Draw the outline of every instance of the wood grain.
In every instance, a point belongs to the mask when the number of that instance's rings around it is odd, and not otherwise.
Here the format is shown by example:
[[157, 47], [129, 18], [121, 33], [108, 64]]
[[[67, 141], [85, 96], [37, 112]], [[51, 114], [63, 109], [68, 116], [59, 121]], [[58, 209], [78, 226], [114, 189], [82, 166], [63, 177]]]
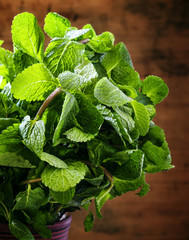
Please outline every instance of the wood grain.
[[142, 240], [189, 240], [189, 137], [189, 127], [188, 123], [189, 113], [189, 59], [188, 55], [189, 51], [189, 1], [185, 0], [89, 0], [91, 1], [83, 0], [45, 0], [19, 0], [15, 1], [11, 0], [0, 0], [0, 39], [5, 40], [4, 47], [11, 49], [11, 36], [10, 32], [12, 18], [17, 14], [21, 12], [28, 11], [34, 13], [42, 27], [44, 23], [43, 20], [46, 14], [50, 11], [55, 11], [70, 19], [74, 26], [81, 27], [87, 23], [91, 23], [96, 30], [98, 34], [107, 30], [113, 32], [116, 37], [116, 42], [123, 41], [126, 45], [132, 57], [135, 68], [140, 73], [142, 80], [146, 76], [150, 74], [158, 75], [164, 79], [170, 88], [170, 92], [168, 98], [157, 107], [157, 115], [154, 121], [165, 130], [173, 158], [173, 163], [177, 168], [165, 173], [151, 174], [147, 175], [147, 181], [151, 186], [151, 191], [147, 196], [140, 198], [133, 193], [129, 193], [110, 201], [104, 206], [103, 211], [104, 218], [101, 221], [97, 220], [93, 230], [86, 234], [83, 229], [83, 221], [86, 215], [84, 210], [73, 213], [73, 221], [70, 233], [70, 240]]

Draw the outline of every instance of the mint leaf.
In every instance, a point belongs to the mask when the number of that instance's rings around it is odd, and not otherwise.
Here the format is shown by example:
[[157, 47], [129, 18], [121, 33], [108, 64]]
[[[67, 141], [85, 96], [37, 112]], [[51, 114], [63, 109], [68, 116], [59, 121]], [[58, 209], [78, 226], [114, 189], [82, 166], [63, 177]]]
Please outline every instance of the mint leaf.
[[133, 128], [134, 130], [135, 124], [135, 123], [132, 117], [131, 116], [131, 109], [127, 107], [123, 106], [119, 106], [121, 107], [116, 107], [114, 108], [115, 112], [119, 115], [121, 122], [124, 126], [129, 132], [132, 132]]
[[116, 67], [120, 65], [118, 64], [124, 64], [129, 66], [133, 68], [133, 65], [128, 51], [125, 45], [121, 41], [121, 43], [116, 44], [110, 51], [106, 53], [102, 56], [101, 61], [102, 66], [104, 66], [106, 70], [109, 77], [111, 76], [111, 71]]
[[93, 79], [97, 77], [98, 77], [98, 75], [95, 68], [91, 62], [89, 60], [85, 59], [84, 59], [82, 63], [75, 67], [77, 68], [74, 69], [74, 73], [70, 72], [71, 71], [66, 71], [60, 74], [58, 77], [59, 80], [61, 85], [64, 89], [73, 90], [79, 90], [91, 84]]
[[67, 165], [68, 167], [64, 169], [58, 169], [54, 167], [50, 166], [47, 166], [42, 173], [41, 178], [42, 176], [42, 182], [51, 189], [56, 192], [63, 192], [68, 190], [69, 188], [77, 186], [75, 185], [80, 182], [84, 177], [86, 173], [87, 169], [86, 165], [84, 163], [77, 161], [73, 162], [68, 162]]
[[93, 36], [93, 30], [89, 28], [90, 29], [85, 29], [77, 30], [73, 29], [69, 31], [68, 30], [64, 37], [66, 39], [73, 40], [73, 38], [76, 42], [77, 41], [89, 38]]
[[109, 123], [115, 130], [116, 132], [119, 136], [125, 145], [125, 141], [124, 139], [128, 140], [129, 139], [130, 139], [132, 143], [132, 140], [128, 134], [128, 130], [123, 127], [115, 113], [114, 113], [109, 109], [102, 105], [97, 105], [97, 109], [99, 110], [103, 117], [105, 121]]
[[143, 172], [142, 175], [138, 178], [134, 180], [128, 180], [120, 179], [114, 176], [114, 184], [115, 190], [118, 192], [115, 194], [120, 195], [124, 193], [126, 193], [130, 191], [134, 191], [137, 190], [137, 189], [145, 184], [145, 176]]
[[141, 86], [142, 82], [140, 79], [139, 74], [131, 67], [127, 65], [129, 64], [122, 62], [124, 63], [120, 62], [116, 67], [112, 69], [111, 74], [112, 79], [117, 83], [120, 84], [133, 87], [134, 89], [139, 90], [140, 86]]
[[65, 39], [53, 39], [55, 40], [51, 41], [46, 50], [45, 55], [45, 63], [47, 67], [56, 77], [61, 73], [64, 71], [68, 70], [72, 72], [73, 72], [75, 67], [80, 63], [82, 62], [83, 56], [85, 50], [85, 46], [82, 44], [77, 42], [67, 41], [63, 40]]
[[9, 228], [11, 232], [17, 239], [22, 240], [35, 240], [29, 229], [20, 221], [16, 219], [12, 219], [9, 224]]
[[153, 173], [161, 171], [167, 170], [174, 167], [171, 163], [171, 158], [169, 148], [167, 143], [165, 137], [164, 131], [159, 127], [154, 124], [151, 124], [149, 131], [144, 140], [146, 140], [142, 146], [142, 150], [145, 154], [144, 169], [146, 172]]
[[44, 35], [42, 31], [37, 22], [37, 21], [36, 17], [32, 14], [27, 12], [19, 14], [15, 16], [12, 24], [12, 37], [14, 45], [25, 53], [36, 59], [41, 62], [42, 62], [43, 58], [44, 46]]
[[[33, 217], [33, 222], [32, 226], [35, 230], [35, 231], [39, 233], [42, 238], [47, 239], [52, 239], [52, 236], [51, 231], [48, 227], [47, 225], [49, 222], [49, 217], [50, 213], [46, 211], [39, 211], [41, 210], [37, 211], [36, 213]], [[52, 222], [56, 220], [54, 218]]]
[[88, 80], [86, 81], [91, 81], [99, 76], [98, 75], [98, 74], [94, 66], [88, 59], [84, 58], [82, 62], [83, 63], [78, 64], [75, 68], [74, 71], [75, 73], [80, 75], [84, 77], [84, 78]]
[[163, 143], [161, 147], [157, 146], [155, 146], [152, 142], [148, 141], [146, 142], [145, 142], [142, 148], [142, 150], [145, 154], [145, 163], [146, 167], [144, 167], [144, 170], [149, 173], [153, 173], [162, 171], [170, 169], [174, 167], [175, 166], [171, 165], [171, 158], [170, 153], [168, 148], [168, 144], [165, 142]]
[[54, 145], [59, 139], [64, 132], [71, 127], [77, 122], [76, 117], [79, 111], [79, 107], [76, 99], [72, 94], [68, 93], [67, 92], [65, 99], [64, 104], [63, 102], [62, 112], [57, 126], [54, 133], [53, 140]]
[[87, 142], [87, 147], [90, 161], [92, 162], [94, 166], [98, 167], [101, 164], [102, 160], [103, 160], [107, 158], [112, 156], [115, 152], [115, 150], [112, 146], [108, 144], [103, 141], [96, 139], [90, 140], [92, 141]]
[[[5, 129], [9, 126], [15, 123], [18, 123], [20, 121], [18, 119], [14, 118], [0, 118], [0, 132]], [[1, 101], [0, 103], [1, 105]], [[1, 114], [1, 110], [0, 112]]]
[[32, 151], [38, 155], [40, 155], [43, 150], [43, 147], [45, 143], [45, 126], [43, 121], [41, 120], [37, 121], [35, 120], [31, 121], [29, 116], [26, 116], [23, 120], [19, 127], [20, 132], [23, 139], [23, 143]]
[[15, 98], [17, 98], [21, 100], [33, 101], [40, 100], [44, 100], [59, 84], [58, 82], [44, 65], [40, 63], [33, 65], [26, 69], [21, 73], [17, 75], [12, 84], [12, 94], [13, 92]]
[[113, 34], [109, 32], [105, 32], [101, 34], [102, 35], [95, 36], [91, 39], [90, 40], [87, 44], [87, 46], [93, 50], [94, 51], [98, 53], [103, 53], [108, 51], [113, 47], [115, 39]]
[[16, 197], [16, 203], [14, 207], [14, 210], [26, 210], [32, 212], [33, 212], [39, 209], [40, 205], [41, 206], [45, 199], [45, 195], [43, 190], [39, 187], [36, 188], [32, 190], [30, 185], [29, 185], [27, 190], [23, 191], [24, 192], [19, 192]]
[[29, 161], [25, 159], [21, 156], [16, 154], [17, 153], [6, 152], [4, 153], [0, 153], [0, 165], [3, 166], [11, 167], [26, 168], [32, 168], [36, 166], [32, 166], [32, 165]]
[[167, 97], [169, 91], [168, 87], [164, 81], [160, 78], [156, 76], [149, 76], [145, 79], [144, 80], [142, 86], [142, 93], [146, 94], [148, 98], [149, 97], [150, 98], [154, 105], [159, 103], [166, 97]]
[[50, 193], [56, 202], [57, 201], [59, 203], [63, 204], [64, 205], [70, 201], [71, 201], [75, 193], [75, 188], [69, 188], [69, 189], [63, 192], [56, 192], [52, 190], [50, 190]]
[[92, 212], [90, 212], [86, 217], [84, 222], [85, 232], [89, 232], [93, 227], [94, 220], [94, 216]]
[[124, 151], [116, 152], [113, 156], [113, 157], [106, 159], [103, 162], [112, 175], [120, 179], [128, 180], [132, 180], [136, 179], [140, 177], [142, 173], [143, 164], [144, 160], [144, 153], [140, 150], [126, 150]]
[[15, 46], [14, 51], [13, 58], [14, 66], [16, 74], [18, 74], [22, 72], [25, 68], [27, 68], [32, 65], [39, 62], [37, 61], [39, 60], [37, 60], [26, 53], [25, 54], [22, 50], [18, 49]]
[[103, 78], [99, 81], [98, 81], [95, 87], [94, 92], [94, 96], [102, 103], [110, 107], [115, 106], [121, 106], [125, 104], [126, 103], [131, 101], [131, 99], [124, 94], [120, 89], [113, 84], [106, 78]]
[[99, 130], [103, 122], [103, 118], [101, 114], [93, 104], [88, 100], [84, 94], [80, 93], [76, 93], [75, 96], [78, 103], [79, 108], [79, 112], [76, 118], [81, 127], [83, 128], [84, 132], [94, 134], [96, 134]]
[[86, 142], [94, 138], [95, 136], [95, 135], [90, 133], [86, 133], [79, 129], [75, 127], [74, 127], [70, 129], [64, 133], [68, 139], [74, 142]]
[[156, 110], [154, 106], [152, 105], [145, 105], [145, 107], [147, 110], [149, 114], [151, 120], [152, 119], [153, 119], [156, 114]]
[[90, 82], [91, 81], [87, 82], [89, 81], [84, 77], [75, 73], [73, 73], [69, 71], [64, 71], [63, 73], [59, 74], [58, 78], [61, 85], [63, 89], [74, 90], [79, 90], [87, 86]]
[[66, 32], [71, 26], [71, 25], [70, 21], [66, 18], [56, 13], [52, 12], [51, 12], [49, 13], [48, 13], [45, 19], [44, 31], [52, 38], [59, 37], [64, 37], [64, 36]]
[[[21, 142], [22, 140], [22, 139], [19, 133], [19, 124], [13, 124], [13, 125], [8, 127], [4, 130], [2, 132], [0, 135], [0, 145], [3, 144], [17, 144]], [[1, 124], [1, 120], [0, 118], [0, 122]]]
[[51, 154], [44, 152], [40, 155], [40, 158], [41, 160], [46, 162], [50, 164], [49, 165], [53, 166], [57, 168], [67, 168], [67, 164], [61, 159]]
[[130, 103], [134, 111], [134, 118], [137, 130], [138, 130], [141, 136], [145, 136], [147, 133], [149, 129], [150, 120], [148, 111], [146, 109], [144, 105], [140, 103], [135, 100], [131, 102]]
[[95, 199], [96, 214], [99, 219], [102, 219], [102, 216], [100, 211], [102, 207], [105, 203], [110, 197], [111, 196], [109, 192], [110, 192], [111, 189], [109, 188], [107, 189], [105, 189], [100, 192], [100, 193]]
[[0, 47], [0, 89], [3, 89], [6, 84], [7, 83], [12, 81], [14, 77], [15, 71], [14, 73], [13, 59], [13, 55], [11, 51], [5, 49]]
[[146, 183], [145, 182], [141, 188], [140, 192], [136, 194], [139, 195], [141, 197], [146, 195], [150, 190], [149, 186], [150, 188], [150, 185]]
[[134, 87], [124, 85], [116, 84], [117, 87], [124, 92], [127, 96], [132, 98], [135, 99], [138, 95], [137, 91], [133, 88]]

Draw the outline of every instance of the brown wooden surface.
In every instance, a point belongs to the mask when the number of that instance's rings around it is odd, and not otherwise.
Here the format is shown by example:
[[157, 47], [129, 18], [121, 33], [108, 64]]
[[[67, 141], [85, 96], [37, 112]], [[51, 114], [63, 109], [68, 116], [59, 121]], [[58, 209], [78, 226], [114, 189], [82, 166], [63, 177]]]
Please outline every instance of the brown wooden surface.
[[4, 47], [11, 49], [11, 36], [10, 32], [11, 22], [14, 15], [20, 12], [27, 11], [34, 13], [39, 20], [40, 25], [43, 26], [43, 20], [48, 11], [55, 11], [70, 19], [74, 26], [81, 27], [87, 23], [91, 23], [98, 33], [109, 30], [116, 36], [116, 42], [123, 41], [127, 46], [132, 57], [135, 68], [140, 74], [142, 79], [149, 74], [157, 75], [163, 78], [170, 88], [170, 93], [168, 98], [157, 107], [157, 116], [154, 121], [165, 129], [170, 148], [172, 152], [173, 164], [177, 167], [169, 172], [152, 175], [148, 175], [147, 180], [151, 187], [150, 193], [146, 196], [141, 198], [131, 193], [127, 194], [108, 202], [102, 210], [104, 217], [102, 221], [96, 221], [94, 228], [91, 232], [85, 233], [83, 229], [83, 221], [86, 215], [85, 211], [77, 212], [73, 214], [73, 221], [72, 228], [70, 232], [70, 240], [183, 240], [189, 240], [189, 140], [188, 136], [189, 132], [188, 126], [189, 110], [189, 81], [188, 77], [189, 61], [189, 0], [89, 0], [0, 0], [0, 39], [5, 40]]

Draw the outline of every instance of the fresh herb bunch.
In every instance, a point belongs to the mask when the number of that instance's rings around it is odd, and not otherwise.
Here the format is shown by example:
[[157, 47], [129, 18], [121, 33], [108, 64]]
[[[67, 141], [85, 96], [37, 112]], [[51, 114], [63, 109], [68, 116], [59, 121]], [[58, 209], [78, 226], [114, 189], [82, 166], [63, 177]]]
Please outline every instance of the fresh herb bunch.
[[[87, 24], [80, 30], [71, 26], [69, 20], [53, 12], [49, 13], [45, 19], [44, 30], [52, 39], [44, 51], [44, 34], [37, 22], [36, 16], [26, 12], [15, 16], [12, 25], [13, 52], [0, 48], [0, 173], [0, 222], [9, 222], [9, 229], [15, 237], [23, 240], [34, 239], [30, 231], [26, 226], [31, 226], [44, 238], [50, 238], [51, 234], [46, 225], [59, 220], [64, 213], [74, 211], [82, 207], [88, 210], [90, 203], [94, 198], [97, 218], [102, 218], [100, 210], [106, 201], [129, 191], [134, 191], [140, 188], [138, 195], [143, 197], [149, 190], [149, 186], [145, 181], [145, 174], [164, 171], [172, 168], [170, 153], [163, 130], [155, 124], [152, 120], [156, 113], [155, 105], [161, 102], [168, 94], [168, 88], [165, 82], [160, 78], [152, 75], [147, 77], [142, 81], [133, 66], [128, 50], [122, 42], [114, 45], [114, 35], [108, 31], [97, 36], [91, 25]], [[85, 221], [85, 228], [88, 232], [92, 227], [94, 218], [93, 213], [89, 211]]]

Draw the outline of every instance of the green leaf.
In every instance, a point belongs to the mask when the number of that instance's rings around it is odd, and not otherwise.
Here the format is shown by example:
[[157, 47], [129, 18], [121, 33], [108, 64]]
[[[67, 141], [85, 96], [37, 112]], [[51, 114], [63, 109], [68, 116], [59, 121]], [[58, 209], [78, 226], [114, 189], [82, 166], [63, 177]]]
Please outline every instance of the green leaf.
[[150, 121], [149, 114], [144, 105], [140, 103], [135, 100], [131, 102], [130, 103], [134, 111], [134, 118], [136, 126], [136, 127], [138, 130], [141, 136], [145, 136], [147, 133], [149, 129]]
[[94, 92], [94, 96], [102, 103], [110, 107], [115, 106], [121, 106], [125, 104], [126, 103], [131, 101], [131, 98], [127, 97], [120, 89], [113, 84], [106, 78], [103, 78], [99, 81], [98, 81], [95, 87]]
[[156, 76], [149, 76], [145, 79], [144, 80], [142, 86], [142, 93], [146, 94], [148, 98], [149, 97], [150, 98], [154, 105], [160, 103], [163, 99], [167, 97], [169, 91], [168, 87], [164, 81], [160, 78]]
[[67, 138], [74, 142], [86, 142], [94, 138], [95, 136], [95, 135], [90, 133], [86, 133], [79, 129], [75, 127], [74, 127], [70, 129], [63, 134], [66, 135]]
[[115, 194], [120, 195], [124, 193], [126, 193], [130, 191], [134, 191], [137, 190], [137, 189], [145, 184], [145, 180], [144, 178], [145, 176], [143, 172], [141, 176], [141, 177], [138, 178], [134, 180], [128, 180], [120, 179], [114, 176], [114, 184], [115, 190], [118, 192]]
[[153, 120], [153, 118], [156, 114], [156, 110], [154, 106], [152, 105], [145, 105], [145, 107], [147, 110], [149, 114], [151, 120], [152, 118]]
[[33, 212], [39, 209], [39, 208], [43, 203], [45, 199], [45, 195], [43, 190], [39, 187], [36, 188], [32, 190], [31, 187], [31, 185], [28, 185], [28, 189], [22, 192], [19, 192], [16, 197], [16, 203], [14, 207], [14, 210], [26, 210], [32, 212]]
[[111, 158], [109, 158], [103, 161], [106, 165], [105, 165], [112, 175], [120, 179], [128, 180], [132, 180], [136, 179], [140, 177], [142, 173], [143, 164], [144, 160], [144, 153], [140, 150], [124, 150], [126, 151], [122, 151], [115, 153], [115, 155]]
[[49, 13], [48, 13], [45, 19], [44, 31], [52, 38], [59, 37], [64, 37], [64, 36], [66, 32], [71, 26], [71, 25], [70, 21], [66, 18], [56, 13], [52, 12], [51, 12]]
[[131, 116], [131, 111], [130, 113], [131, 109], [130, 108], [123, 106], [119, 106], [121, 107], [115, 107], [114, 109], [116, 113], [121, 117], [119, 118], [123, 121], [121, 121], [126, 129], [130, 132], [134, 129], [135, 125], [135, 123], [132, 117]]
[[31, 121], [29, 116], [26, 116], [23, 120], [19, 127], [20, 133], [23, 139], [23, 143], [32, 151], [36, 153], [38, 155], [40, 155], [43, 150], [43, 147], [45, 143], [45, 126], [43, 121], [41, 120], [37, 121], [35, 120]]
[[26, 69], [21, 73], [17, 75], [12, 84], [12, 94], [13, 92], [15, 98], [17, 98], [21, 100], [33, 101], [40, 100], [44, 100], [55, 88], [59, 86], [58, 82], [53, 76], [47, 68], [42, 63], [38, 63], [31, 66]]
[[110, 197], [111, 196], [109, 192], [110, 192], [111, 189], [109, 188], [107, 189], [105, 189], [101, 191], [101, 192], [95, 199], [96, 214], [99, 219], [102, 219], [102, 216], [100, 211], [102, 207], [105, 203]]
[[37, 21], [36, 17], [32, 14], [27, 12], [19, 14], [15, 16], [12, 24], [12, 37], [14, 45], [25, 53], [36, 59], [41, 62], [43, 60], [44, 44], [44, 35], [42, 31], [37, 22]]
[[116, 84], [117, 87], [121, 90], [129, 97], [133, 98], [134, 99], [138, 96], [137, 92], [133, 87], [124, 85]]
[[48, 225], [49, 212], [45, 211], [44, 212], [42, 211], [37, 211], [34, 217], [33, 218], [33, 222], [32, 226], [35, 230], [35, 231], [39, 233], [42, 238], [48, 239], [52, 239], [52, 237], [51, 230], [48, 228], [47, 223]]
[[67, 164], [61, 159], [51, 154], [44, 152], [40, 155], [40, 158], [41, 160], [46, 162], [50, 164], [49, 165], [53, 166], [57, 168], [67, 168]]
[[14, 220], [11, 220], [9, 224], [9, 228], [11, 232], [17, 239], [22, 240], [35, 240], [29, 229], [20, 221], [16, 219], [12, 219]]
[[64, 205], [70, 201], [71, 201], [75, 193], [75, 188], [69, 188], [69, 189], [63, 192], [56, 192], [52, 190], [50, 190], [50, 193], [56, 202], [57, 201], [58, 203], [62, 203], [60, 204]]
[[76, 118], [81, 127], [83, 128], [84, 132], [92, 134], [96, 134], [99, 130], [103, 122], [103, 118], [101, 114], [93, 104], [86, 98], [85, 94], [79, 93], [79, 92], [75, 94], [75, 97], [78, 103], [79, 108], [79, 112]]
[[145, 138], [146, 140], [142, 147], [142, 150], [145, 154], [144, 169], [146, 172], [153, 173], [162, 171], [170, 169], [174, 167], [171, 163], [171, 158], [169, 148], [167, 143], [165, 137], [164, 131], [159, 127], [154, 124], [151, 124], [149, 131]]
[[77, 123], [76, 116], [79, 111], [79, 107], [76, 99], [72, 94], [68, 93], [67, 92], [65, 99], [65, 100], [63, 104], [62, 112], [60, 118], [60, 119], [54, 133], [53, 140], [54, 145], [59, 139], [64, 132], [68, 129], [73, 126], [76, 121]]
[[77, 41], [85, 39], [90, 38], [93, 36], [93, 30], [89, 28], [90, 29], [85, 29], [77, 30], [73, 29], [69, 31], [67, 31], [66, 35], [65, 33], [64, 39], [74, 40]]
[[140, 192], [135, 194], [139, 195], [141, 197], [146, 195], [150, 190], [150, 188], [149, 190], [150, 185], [146, 183], [145, 182], [141, 188]]
[[105, 32], [101, 34], [102, 35], [95, 36], [91, 39], [90, 40], [87, 44], [87, 46], [93, 50], [94, 51], [98, 53], [103, 53], [108, 51], [113, 47], [115, 39], [113, 34], [109, 32]]
[[127, 130], [123, 128], [115, 113], [114, 113], [109, 109], [102, 105], [97, 105], [97, 109], [99, 110], [103, 117], [106, 122], [107, 122], [114, 128], [116, 132], [119, 136], [125, 145], [125, 142], [124, 138], [128, 139], [128, 134]]
[[87, 169], [86, 165], [84, 163], [78, 161], [74, 162], [67, 162], [68, 168], [62, 169], [58, 169], [54, 167], [50, 166], [47, 166], [44, 170], [41, 176], [42, 178], [42, 182], [51, 189], [56, 192], [67, 191], [69, 188], [77, 186], [75, 185], [80, 182], [84, 177], [86, 173]]
[[15, 123], [18, 123], [20, 121], [18, 119], [14, 118], [0, 118], [0, 132], [5, 129], [9, 126]]
[[88, 182], [94, 186], [99, 187], [102, 183], [102, 182], [104, 179], [104, 171], [100, 168], [93, 167], [93, 169], [91, 166], [91, 169], [93, 173], [89, 172], [87, 174], [85, 178], [86, 179], [84, 180]]
[[11, 51], [7, 50], [3, 49], [5, 48], [0, 48], [0, 89], [3, 89], [7, 82], [11, 82], [13, 80], [15, 72], [14, 73], [13, 58], [13, 53]]
[[74, 71], [75, 73], [80, 75], [84, 77], [87, 81], [91, 81], [99, 76], [98, 75], [98, 74], [93, 64], [89, 60], [85, 58], [86, 59], [83, 59], [82, 63], [78, 64], [75, 68]]
[[84, 77], [75, 73], [73, 73], [69, 71], [64, 71], [63, 73], [59, 74], [58, 78], [61, 85], [63, 89], [74, 90], [79, 90], [87, 86], [90, 82], [91, 81], [89, 81]]
[[26, 168], [32, 168], [36, 166], [32, 166], [32, 165], [29, 161], [25, 159], [21, 156], [16, 154], [17, 153], [6, 152], [4, 153], [0, 153], [0, 165], [3, 166], [11, 167]]
[[21, 142], [22, 140], [22, 139], [19, 133], [19, 124], [15, 124], [13, 125], [8, 127], [4, 130], [2, 132], [0, 135], [0, 145], [3, 144], [17, 144]]
[[94, 166], [98, 167], [101, 164], [102, 160], [106, 159], [107, 158], [112, 156], [115, 152], [115, 148], [108, 144], [102, 141], [97, 139], [93, 139], [87, 143], [87, 147], [90, 161], [92, 162]]
[[2, 40], [0, 40], [0, 47], [2, 45], [4, 41]]
[[13, 53], [11, 51], [7, 50], [4, 50], [6, 49], [0, 47], [0, 64], [2, 64], [6, 66], [8, 68], [13, 67], [13, 61], [12, 56], [13, 58]]
[[51, 41], [46, 50], [45, 55], [45, 63], [47, 67], [55, 76], [56, 77], [62, 72], [67, 70], [73, 72], [75, 67], [80, 63], [82, 62], [83, 56], [85, 51], [85, 47], [83, 44], [76, 42], [70, 41], [66, 41], [63, 39], [53, 39], [55, 40]]
[[14, 51], [13, 60], [15, 69], [15, 73], [18, 74], [22, 72], [25, 68], [27, 68], [32, 65], [38, 63], [38, 60], [37, 60], [29, 55], [23, 52], [22, 50], [18, 49], [15, 47]]
[[124, 64], [129, 66], [133, 68], [133, 65], [128, 51], [124, 43], [120, 42], [121, 43], [116, 44], [111, 50], [103, 55], [101, 59], [101, 63], [105, 68], [109, 77], [111, 76], [111, 72], [114, 68], [119, 66], [119, 64]]
[[131, 67], [127, 65], [129, 64], [122, 62], [124, 63], [120, 62], [116, 67], [112, 69], [111, 74], [112, 79], [117, 83], [120, 84], [133, 87], [134, 89], [139, 90], [140, 86], [141, 86], [142, 82], [140, 79], [139, 74]]
[[93, 227], [94, 220], [94, 216], [92, 212], [90, 212], [86, 217], [84, 222], [85, 232], [89, 232]]

